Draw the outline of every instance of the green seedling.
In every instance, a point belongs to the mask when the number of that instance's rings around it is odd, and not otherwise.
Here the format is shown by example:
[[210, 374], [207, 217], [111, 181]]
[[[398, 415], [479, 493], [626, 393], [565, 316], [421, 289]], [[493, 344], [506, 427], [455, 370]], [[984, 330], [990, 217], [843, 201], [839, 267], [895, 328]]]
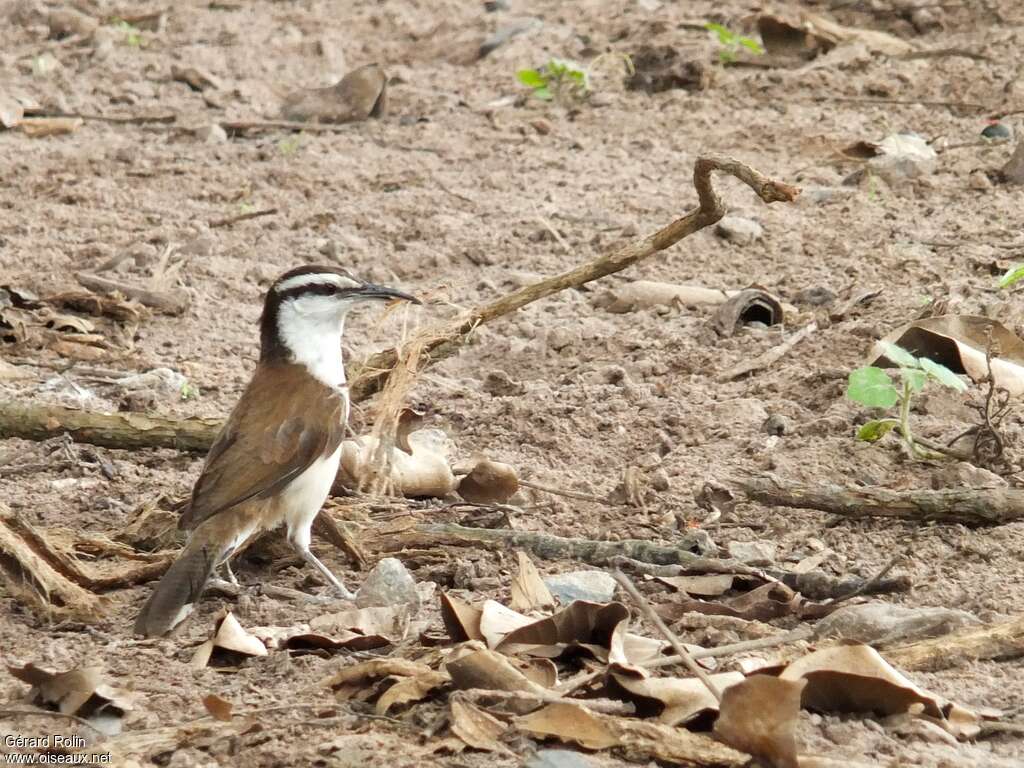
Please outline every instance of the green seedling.
[[143, 46], [143, 39], [140, 30], [126, 21], [118, 19], [114, 21], [114, 26], [124, 34], [124, 44], [131, 47], [139, 48]]
[[528, 69], [517, 72], [519, 82], [532, 89], [534, 97], [548, 102], [555, 99], [562, 101], [581, 101], [586, 98], [590, 89], [588, 72], [574, 61], [556, 58], [551, 58], [545, 65], [538, 69]]
[[279, 140], [277, 144], [278, 148], [283, 155], [291, 155], [298, 151], [301, 145], [301, 138], [297, 135], [293, 135]]
[[199, 398], [200, 394], [200, 391], [198, 387], [186, 381], [181, 387], [180, 394], [181, 400], [185, 401]]
[[1007, 288], [1011, 287], [1023, 279], [1024, 279], [1024, 264], [1016, 264], [1009, 269], [1002, 277], [999, 282], [999, 288]]
[[948, 368], [926, 357], [917, 358], [905, 349], [889, 342], [883, 342], [882, 346], [886, 357], [898, 366], [899, 386], [885, 370], [874, 366], [865, 366], [850, 372], [846, 394], [849, 399], [868, 407], [890, 409], [899, 406], [898, 417], [872, 419], [858, 429], [857, 439], [872, 442], [879, 440], [891, 431], [897, 430], [911, 456], [915, 458], [940, 458], [941, 455], [923, 448], [914, 439], [910, 421], [911, 404], [914, 396], [923, 390], [930, 380], [957, 391], [966, 391], [967, 385]]
[[572, 60], [552, 58], [543, 66], [537, 69], [525, 69], [517, 72], [516, 77], [520, 83], [532, 89], [534, 97], [544, 101], [555, 101], [563, 104], [580, 103], [586, 100], [591, 92], [591, 75], [601, 64], [609, 59], [621, 59], [628, 74], [633, 74], [634, 70], [631, 58], [627, 54], [613, 53], [605, 53], [595, 58], [587, 69]]
[[717, 23], [710, 22], [705, 25], [706, 29], [714, 33], [721, 47], [718, 54], [719, 61], [724, 64], [734, 63], [740, 50], [744, 48], [757, 55], [761, 55], [765, 53], [763, 46], [755, 39], [740, 35]]

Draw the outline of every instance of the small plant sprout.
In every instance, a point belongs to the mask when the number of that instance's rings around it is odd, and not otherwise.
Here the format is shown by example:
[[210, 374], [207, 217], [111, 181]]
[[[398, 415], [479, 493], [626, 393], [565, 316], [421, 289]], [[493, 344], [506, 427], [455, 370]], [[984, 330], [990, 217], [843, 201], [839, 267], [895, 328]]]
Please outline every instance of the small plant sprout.
[[948, 368], [926, 357], [918, 358], [900, 346], [884, 341], [882, 345], [886, 357], [897, 365], [900, 381], [898, 386], [886, 371], [876, 366], [865, 366], [850, 372], [846, 394], [849, 399], [868, 407], [887, 409], [899, 406], [898, 417], [872, 419], [858, 429], [857, 439], [872, 442], [879, 440], [892, 430], [897, 430], [911, 456], [915, 458], [942, 458], [941, 454], [925, 449], [915, 441], [910, 423], [911, 404], [913, 397], [923, 389], [929, 381], [935, 381], [944, 386], [959, 391], [965, 391], [968, 385]]
[[756, 55], [763, 55], [765, 51], [762, 45], [755, 39], [737, 34], [721, 24], [709, 22], [704, 27], [715, 35], [720, 46], [718, 53], [719, 61], [723, 64], [734, 63], [741, 48], [745, 48]]
[[1016, 264], [1009, 269], [1001, 278], [999, 282], [999, 288], [1007, 288], [1011, 287], [1023, 279], [1024, 279], [1024, 264]]
[[139, 29], [124, 20], [116, 19], [113, 25], [124, 34], [123, 43], [128, 46], [138, 48], [143, 47], [143, 40]]
[[277, 144], [278, 148], [283, 155], [290, 155], [295, 153], [301, 147], [301, 138], [297, 135], [293, 135], [288, 137], [280, 139]]
[[200, 391], [198, 387], [186, 381], [181, 386], [180, 392], [181, 400], [185, 401], [189, 400], [196, 399], [200, 396]]
[[516, 75], [519, 82], [531, 89], [535, 98], [545, 101], [554, 101], [563, 105], [583, 102], [590, 96], [592, 73], [604, 62], [611, 58], [623, 60], [627, 73], [633, 74], [632, 60], [627, 54], [606, 53], [596, 57], [587, 68], [571, 60], [552, 58], [540, 68], [519, 70]]

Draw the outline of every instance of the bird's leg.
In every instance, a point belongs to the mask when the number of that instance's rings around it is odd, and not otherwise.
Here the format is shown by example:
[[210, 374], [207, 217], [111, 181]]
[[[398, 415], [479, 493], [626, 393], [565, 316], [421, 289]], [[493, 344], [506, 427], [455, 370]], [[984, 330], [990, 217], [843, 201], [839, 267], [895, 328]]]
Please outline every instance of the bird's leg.
[[355, 600], [355, 594], [348, 589], [344, 585], [310, 550], [310, 528], [300, 528], [289, 532], [288, 537], [295, 550], [306, 563], [317, 569], [339, 594], [344, 600]]
[[236, 586], [240, 585], [238, 581], [230, 566], [230, 560], [226, 558], [222, 564], [227, 579], [232, 585]]

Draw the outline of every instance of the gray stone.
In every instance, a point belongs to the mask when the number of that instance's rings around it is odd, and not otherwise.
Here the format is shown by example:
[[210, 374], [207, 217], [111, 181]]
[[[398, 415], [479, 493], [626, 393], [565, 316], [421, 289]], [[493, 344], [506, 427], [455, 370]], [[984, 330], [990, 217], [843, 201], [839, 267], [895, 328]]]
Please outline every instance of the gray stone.
[[932, 483], [936, 489], [947, 488], [1006, 488], [1008, 484], [1004, 478], [988, 470], [965, 461], [961, 461], [951, 464], [943, 465], [941, 469], [933, 476]]
[[792, 432], [793, 428], [792, 423], [789, 418], [782, 414], [774, 413], [769, 416], [762, 424], [762, 431], [770, 435], [779, 436]]
[[819, 638], [832, 637], [865, 643], [878, 644], [915, 641], [943, 635], [981, 623], [978, 618], [964, 611], [939, 607], [912, 608], [880, 602], [860, 604], [841, 608], [818, 622], [815, 626], [815, 636]]
[[507, 372], [499, 370], [495, 370], [488, 373], [485, 378], [483, 384], [483, 390], [487, 393], [495, 397], [509, 397], [523, 395], [526, 391], [526, 387], [520, 382], [513, 379]]
[[741, 245], [750, 244], [760, 239], [763, 234], [763, 229], [760, 224], [752, 220], [736, 216], [727, 215], [718, 222], [715, 231], [722, 238]]
[[937, 153], [922, 137], [911, 133], [901, 133], [888, 136], [878, 146], [880, 154], [868, 162], [870, 169], [891, 184], [917, 178], [931, 173], [935, 169], [937, 162]]
[[546, 577], [544, 581], [553, 596], [563, 604], [567, 604], [575, 600], [582, 600], [601, 603], [609, 602], [613, 597], [618, 584], [613, 577], [602, 571], [589, 570], [572, 572]]
[[420, 601], [416, 583], [402, 562], [395, 558], [385, 558], [380, 560], [366, 578], [356, 597], [356, 605], [361, 608], [370, 607], [388, 607], [408, 604], [418, 609]]
[[551, 348], [557, 351], [565, 348], [572, 344], [576, 339], [575, 334], [567, 328], [559, 326], [550, 330], [547, 335], [547, 345]]
[[227, 134], [223, 127], [216, 123], [212, 123], [195, 129], [194, 134], [200, 141], [211, 144], [227, 142], [228, 138]]
[[589, 757], [581, 753], [573, 751], [560, 749], [542, 749], [524, 763], [524, 768], [598, 768], [598, 764]]
[[539, 18], [529, 17], [512, 22], [497, 30], [492, 36], [481, 43], [479, 50], [479, 57], [483, 58], [514, 37], [534, 30], [542, 26], [543, 22]]
[[728, 556], [751, 566], [765, 566], [773, 564], [776, 559], [776, 546], [775, 542], [764, 540], [759, 540], [750, 542], [734, 541], [727, 545]]

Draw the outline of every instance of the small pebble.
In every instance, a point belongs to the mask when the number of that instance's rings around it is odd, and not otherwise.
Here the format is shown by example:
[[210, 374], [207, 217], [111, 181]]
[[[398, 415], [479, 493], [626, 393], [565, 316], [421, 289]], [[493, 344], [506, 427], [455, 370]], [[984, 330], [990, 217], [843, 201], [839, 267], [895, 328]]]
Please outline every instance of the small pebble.
[[990, 139], [1012, 139], [1013, 133], [1011, 129], [1008, 125], [998, 122], [991, 122], [981, 132], [982, 137]]
[[773, 564], [776, 560], [776, 546], [775, 542], [764, 540], [746, 542], [736, 541], [730, 542], [727, 546], [728, 556], [749, 565], [756, 566], [767, 566]]
[[598, 768], [598, 764], [588, 756], [575, 751], [556, 749], [542, 749], [524, 763], [525, 768]]
[[386, 607], [410, 604], [417, 610], [419, 606], [419, 595], [415, 581], [402, 562], [395, 558], [385, 558], [380, 560], [367, 577], [356, 595], [356, 605], [361, 608], [370, 607]]
[[978, 191], [990, 190], [993, 186], [992, 182], [984, 171], [976, 170], [969, 175], [968, 181], [968, 185], [970, 189]]
[[544, 582], [554, 597], [564, 605], [576, 600], [583, 600], [600, 603], [609, 602], [613, 597], [618, 584], [613, 577], [602, 571], [577, 571], [544, 578]]
[[752, 220], [736, 216], [725, 216], [718, 222], [715, 231], [722, 238], [741, 245], [752, 243], [762, 238], [763, 230], [760, 224]]
[[761, 429], [767, 434], [774, 436], [780, 436], [792, 432], [792, 422], [785, 416], [778, 413], [772, 413], [763, 423]]

